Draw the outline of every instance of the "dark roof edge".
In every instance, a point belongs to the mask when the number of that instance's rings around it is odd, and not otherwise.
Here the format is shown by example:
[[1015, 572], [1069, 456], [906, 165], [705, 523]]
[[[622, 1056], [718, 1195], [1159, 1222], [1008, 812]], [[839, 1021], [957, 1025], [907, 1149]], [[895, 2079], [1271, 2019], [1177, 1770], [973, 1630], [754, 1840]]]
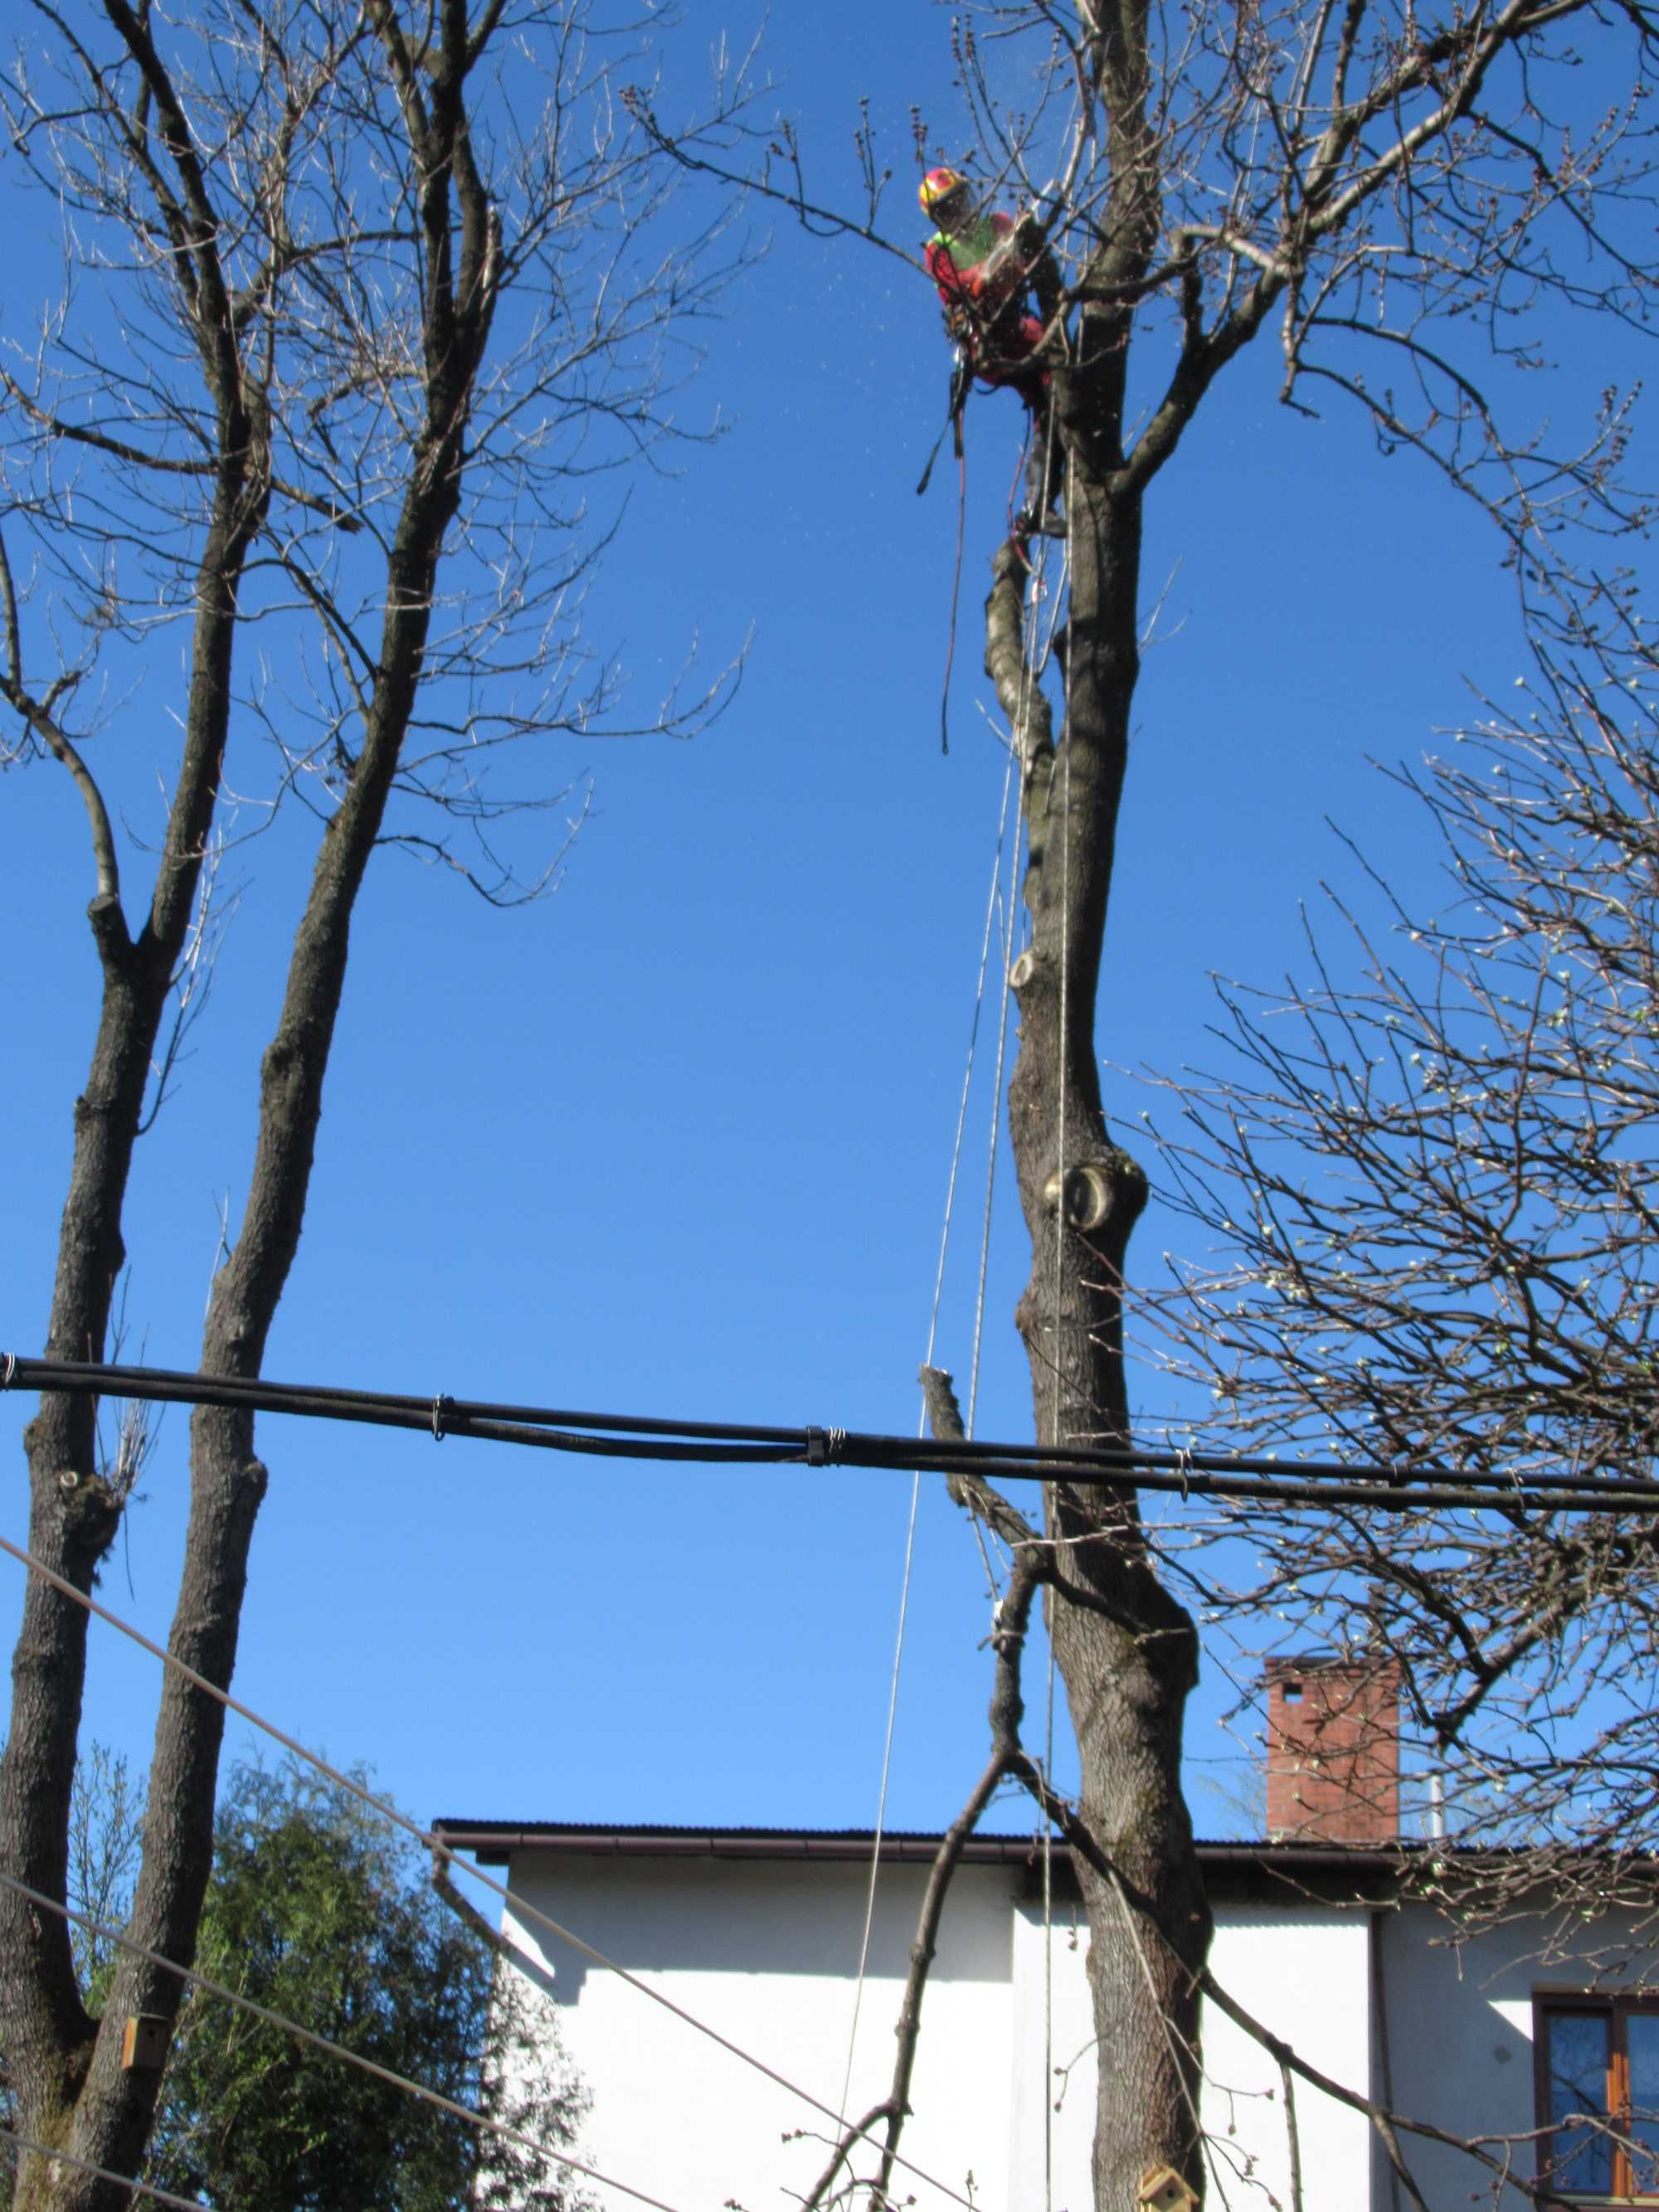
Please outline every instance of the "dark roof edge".
[[[611, 1856], [869, 1862], [878, 1841], [872, 1831], [794, 1831], [753, 1828], [698, 1829], [659, 1826], [600, 1826], [575, 1823], [520, 1824], [442, 1818], [432, 1823], [432, 1832], [451, 1850], [472, 1852], [487, 1863], [501, 1862], [517, 1851], [536, 1850], [567, 1856]], [[1390, 1872], [1419, 1846], [1358, 1846], [1291, 1842], [1200, 1842], [1196, 1846], [1200, 1864], [1213, 1869]], [[966, 1839], [960, 1854], [963, 1863], [1028, 1865], [1039, 1858], [1039, 1846], [1029, 1832], [1016, 1835], [977, 1833]], [[942, 1838], [936, 1832], [889, 1832], [880, 1837], [879, 1856], [884, 1863], [931, 1863]]]

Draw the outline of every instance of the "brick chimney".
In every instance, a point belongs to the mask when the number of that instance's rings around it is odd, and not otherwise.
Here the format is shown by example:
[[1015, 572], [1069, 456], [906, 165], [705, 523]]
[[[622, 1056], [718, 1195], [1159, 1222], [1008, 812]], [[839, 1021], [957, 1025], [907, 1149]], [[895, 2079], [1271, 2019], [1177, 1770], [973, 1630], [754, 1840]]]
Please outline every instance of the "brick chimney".
[[1391, 1842], [1399, 1835], [1399, 1668], [1393, 1661], [1317, 1655], [1267, 1661], [1267, 1831], [1269, 1838], [1372, 1847]]

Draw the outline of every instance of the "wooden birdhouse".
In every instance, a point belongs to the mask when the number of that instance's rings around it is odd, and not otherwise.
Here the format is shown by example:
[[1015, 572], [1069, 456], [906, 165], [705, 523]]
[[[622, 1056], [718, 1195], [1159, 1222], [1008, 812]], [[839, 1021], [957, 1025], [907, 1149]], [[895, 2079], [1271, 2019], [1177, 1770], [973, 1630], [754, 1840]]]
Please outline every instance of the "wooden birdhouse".
[[165, 2018], [155, 2015], [127, 2016], [124, 2029], [121, 2064], [125, 2070], [159, 2071], [165, 2063], [169, 2037], [169, 2024]]
[[1151, 2169], [1140, 2179], [1138, 2192], [1139, 2212], [1195, 2212], [1199, 2199], [1194, 2191], [1174, 2169], [1165, 2165]]

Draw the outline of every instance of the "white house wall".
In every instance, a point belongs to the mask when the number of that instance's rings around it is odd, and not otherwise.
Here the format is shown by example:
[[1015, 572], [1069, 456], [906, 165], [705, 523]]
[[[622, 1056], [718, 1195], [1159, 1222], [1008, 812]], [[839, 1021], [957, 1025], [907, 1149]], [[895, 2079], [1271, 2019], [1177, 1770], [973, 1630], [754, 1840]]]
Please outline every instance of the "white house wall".
[[[1215, 1980], [1254, 2018], [1302, 2052], [1328, 2077], [1361, 2095], [1370, 2094], [1368, 1925], [1365, 1912], [1298, 1902], [1282, 1905], [1218, 1905], [1210, 1963]], [[1203, 2031], [1206, 2086], [1202, 2114], [1210, 2144], [1212, 2204], [1242, 2207], [1291, 2204], [1289, 2133], [1279, 2067], [1261, 2045], [1212, 2007], [1206, 2007]], [[1299, 2081], [1295, 2087], [1295, 2112], [1304, 2203], [1312, 2212], [1370, 2212], [1370, 2125], [1364, 2116]]]
[[[514, 1861], [512, 1886], [656, 1990], [837, 2111], [842, 2109], [867, 1875], [858, 1865], [739, 1864], [721, 1861], [543, 1860], [529, 1852]], [[508, 1931], [551, 1966], [565, 2046], [586, 2080], [594, 2108], [584, 2140], [593, 2163], [686, 2212], [716, 2212], [733, 2198], [749, 2212], [781, 2212], [789, 2191], [804, 2194], [824, 2161], [830, 2123], [620, 1979], [509, 1915]], [[967, 2175], [987, 2212], [1006, 2203], [1007, 2016], [1012, 1931], [1005, 1870], [969, 1866], [959, 1871], [930, 1985], [905, 2154], [964, 2194]], [[892, 2063], [893, 2026], [924, 1870], [884, 1868], [847, 2108], [865, 2111], [885, 2095]], [[922, 2203], [945, 2202], [910, 2179]]]
[[[855, 1863], [572, 1856], [527, 1850], [514, 1857], [511, 1886], [663, 1996], [838, 2111], [842, 2105], [868, 1871]], [[1047, 2027], [1042, 1917], [1013, 1868], [971, 1864], [957, 1870], [928, 1990], [904, 2154], [988, 2212], [1087, 2212], [1095, 2075], [1083, 1932], [1072, 1906], [1057, 1907], [1052, 1940], [1052, 2031]], [[595, 2165], [684, 2212], [718, 2212], [733, 2199], [748, 2212], [781, 2212], [806, 2191], [824, 2161], [830, 2123], [610, 1972], [509, 1912], [508, 1934], [550, 1967], [564, 2041], [593, 2097], [583, 2147]], [[1305, 2045], [1331, 2075], [1364, 2093], [1369, 2087], [1366, 1916], [1305, 1906], [1223, 1906], [1211, 1961], [1218, 1979], [1263, 2023]], [[1214, 2138], [1211, 2204], [1244, 2211], [1290, 2203], [1284, 2110], [1276, 2066], [1227, 2021], [1206, 2021], [1204, 2124]], [[894, 2051], [893, 2030], [926, 1869], [884, 1865], [846, 2109], [862, 2113], [886, 2094]], [[1297, 2100], [1305, 2203], [1321, 2212], [1370, 2212], [1369, 2132], [1364, 2118], [1303, 2087]], [[922, 2212], [949, 2201], [910, 2173], [901, 2178]]]

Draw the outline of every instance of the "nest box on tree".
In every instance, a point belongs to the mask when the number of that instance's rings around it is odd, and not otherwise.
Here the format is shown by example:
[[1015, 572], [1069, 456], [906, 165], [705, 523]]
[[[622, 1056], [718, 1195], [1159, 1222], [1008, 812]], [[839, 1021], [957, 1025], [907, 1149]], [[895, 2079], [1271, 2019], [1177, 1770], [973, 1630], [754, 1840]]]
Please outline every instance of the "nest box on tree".
[[1139, 2212], [1194, 2212], [1199, 2202], [1197, 2195], [1174, 2169], [1165, 2165], [1149, 2170], [1140, 2179], [1138, 2192]]

